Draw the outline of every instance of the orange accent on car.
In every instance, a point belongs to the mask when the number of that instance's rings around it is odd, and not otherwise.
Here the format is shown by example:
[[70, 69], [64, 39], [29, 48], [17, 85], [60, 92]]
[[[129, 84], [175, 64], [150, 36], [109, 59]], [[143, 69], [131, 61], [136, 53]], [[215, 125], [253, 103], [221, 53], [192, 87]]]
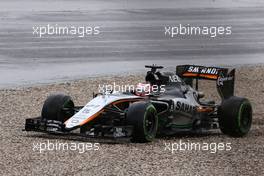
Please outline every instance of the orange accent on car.
[[198, 76], [207, 78], [212, 79], [217, 79], [218, 77], [218, 75], [202, 74], [201, 74]]
[[199, 75], [196, 73], [184, 73], [183, 76], [188, 76], [186, 77], [190, 76], [188, 77], [195, 77]]
[[[100, 115], [104, 110], [102, 108], [102, 110], [93, 115], [85, 120], [81, 123], [80, 122], [80, 126], [81, 126], [91, 121]], [[116, 101], [110, 104], [114, 104], [115, 105], [119, 103], [128, 102], [132, 102], [140, 100], [143, 100], [140, 98], [138, 99], [127, 99]]]
[[197, 108], [197, 112], [212, 112], [214, 109], [211, 107], [206, 107], [200, 106], [198, 107]]
[[116, 101], [111, 104], [115, 105], [120, 103], [129, 102], [133, 102], [141, 100], [143, 100], [143, 98], [138, 98], [136, 99], [125, 99]]
[[201, 77], [211, 79], [216, 79], [214, 80], [218, 79], [218, 75], [205, 74], [191, 73], [184, 73], [183, 76], [188, 77]]
[[102, 110], [93, 115], [88, 118], [81, 123], [80, 122], [80, 126], [81, 126], [91, 121], [101, 114], [104, 110]]

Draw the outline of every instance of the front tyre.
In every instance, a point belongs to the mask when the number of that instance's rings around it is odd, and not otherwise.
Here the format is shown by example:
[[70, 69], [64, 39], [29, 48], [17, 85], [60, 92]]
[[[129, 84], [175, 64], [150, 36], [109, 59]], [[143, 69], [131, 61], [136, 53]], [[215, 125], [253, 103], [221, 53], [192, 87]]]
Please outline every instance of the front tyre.
[[156, 135], [158, 127], [158, 120], [156, 108], [150, 103], [146, 102], [136, 102], [131, 105], [130, 105], [126, 114], [126, 118], [127, 122], [128, 125], [132, 125], [134, 128], [132, 137], [132, 141], [135, 142], [141, 142], [139, 143], [149, 142], [153, 141]]
[[218, 112], [219, 116], [219, 124], [220, 128], [223, 133], [233, 137], [242, 137], [246, 135], [249, 131], [251, 127], [252, 121], [252, 107], [249, 101], [245, 98], [237, 97], [233, 96], [228, 99], [224, 100], [219, 108]]
[[69, 118], [74, 115], [74, 104], [70, 96], [69, 96], [62, 94], [53, 94], [55, 95], [50, 95], [45, 101], [42, 110], [41, 115], [43, 119], [47, 120], [51, 120], [58, 121], [62, 123], [63, 123]]

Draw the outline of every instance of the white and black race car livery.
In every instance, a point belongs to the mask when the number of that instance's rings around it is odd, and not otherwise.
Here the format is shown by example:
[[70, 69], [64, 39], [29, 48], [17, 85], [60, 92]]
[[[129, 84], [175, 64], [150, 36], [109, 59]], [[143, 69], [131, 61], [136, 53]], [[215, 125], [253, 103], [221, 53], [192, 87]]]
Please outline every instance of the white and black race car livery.
[[[162, 89], [145, 93], [134, 91], [117, 92], [107, 91], [94, 95], [92, 100], [84, 106], [75, 106], [70, 96], [59, 94], [49, 96], [44, 103], [40, 117], [26, 119], [25, 128], [26, 131], [35, 131], [59, 134], [70, 134], [75, 133], [76, 129], [80, 129], [80, 135], [90, 137], [109, 137], [118, 138], [123, 137], [128, 138], [135, 142], [147, 142], [151, 141], [158, 135], [174, 135], [180, 132], [195, 132], [207, 131], [219, 128], [225, 134], [236, 137], [241, 137], [247, 134], [250, 130], [252, 119], [252, 108], [250, 102], [245, 98], [238, 97], [234, 96], [235, 69], [230, 70], [226, 68], [198, 66], [196, 65], [183, 65], [177, 66], [175, 72], [159, 72], [163, 67], [154, 65], [145, 67], [152, 69], [147, 72], [145, 79], [146, 84], [153, 88], [155, 86]], [[222, 100], [219, 104], [212, 100], [205, 100], [203, 92], [199, 91], [198, 83], [200, 79], [215, 81], [218, 92]]]

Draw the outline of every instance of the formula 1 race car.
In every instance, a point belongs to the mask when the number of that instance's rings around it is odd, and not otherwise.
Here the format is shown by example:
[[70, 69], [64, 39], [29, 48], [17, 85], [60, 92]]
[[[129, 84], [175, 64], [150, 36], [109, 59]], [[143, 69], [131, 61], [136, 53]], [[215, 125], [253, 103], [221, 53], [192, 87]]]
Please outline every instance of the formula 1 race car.
[[[235, 68], [230, 71], [226, 68], [210, 67], [191, 65], [183, 65], [177, 66], [175, 72], [162, 72], [158, 70], [164, 67], [152, 65], [145, 68], [150, 68], [145, 77], [146, 84], [140, 84], [136, 90], [131, 90], [120, 92], [109, 90], [104, 91], [94, 95], [93, 99], [84, 106], [80, 107], [75, 106], [70, 96], [59, 94], [49, 96], [44, 103], [40, 117], [28, 119], [26, 119], [25, 128], [26, 131], [34, 131], [45, 132], [53, 134], [71, 134], [76, 133], [76, 129], [79, 129], [78, 134], [89, 137], [108, 137], [119, 138], [123, 137], [128, 138], [135, 142], [147, 142], [152, 141], [158, 135], [174, 135], [180, 132], [195, 132], [207, 131], [219, 128], [225, 134], [234, 137], [241, 137], [247, 134], [251, 128], [252, 118], [252, 107], [249, 101], [245, 98], [238, 97], [234, 96]], [[221, 98], [221, 104], [211, 100], [204, 100], [204, 93], [199, 90], [198, 82], [202, 79], [215, 81], [218, 92]]]

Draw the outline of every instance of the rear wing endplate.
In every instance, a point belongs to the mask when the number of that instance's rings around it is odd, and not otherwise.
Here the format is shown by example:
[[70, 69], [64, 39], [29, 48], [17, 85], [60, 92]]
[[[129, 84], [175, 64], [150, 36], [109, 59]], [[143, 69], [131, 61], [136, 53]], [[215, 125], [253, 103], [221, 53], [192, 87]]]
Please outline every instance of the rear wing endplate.
[[215, 80], [216, 82], [218, 92], [222, 99], [226, 99], [234, 95], [234, 89], [235, 73], [235, 69], [222, 68], [218, 67], [212, 67], [193, 65], [180, 65], [176, 67], [176, 74], [183, 79], [188, 84], [192, 86], [193, 82], [194, 79], [199, 80], [197, 79], [211, 80]]

